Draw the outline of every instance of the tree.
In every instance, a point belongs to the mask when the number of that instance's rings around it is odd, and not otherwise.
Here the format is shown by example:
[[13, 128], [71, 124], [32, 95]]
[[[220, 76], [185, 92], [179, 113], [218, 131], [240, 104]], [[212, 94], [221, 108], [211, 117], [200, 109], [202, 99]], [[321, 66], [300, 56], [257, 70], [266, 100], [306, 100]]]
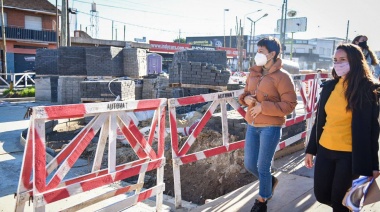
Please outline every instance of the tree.
[[178, 38], [180, 39], [177, 38], [173, 40], [173, 42], [180, 43], [186, 43], [186, 39], [184, 38]]

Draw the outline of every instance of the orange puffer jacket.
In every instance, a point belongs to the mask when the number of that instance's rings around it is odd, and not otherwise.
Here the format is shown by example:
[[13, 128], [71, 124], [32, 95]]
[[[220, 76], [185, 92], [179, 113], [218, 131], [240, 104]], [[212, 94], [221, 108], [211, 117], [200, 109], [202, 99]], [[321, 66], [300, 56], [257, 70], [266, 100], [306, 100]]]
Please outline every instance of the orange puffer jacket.
[[[244, 89], [244, 93], [239, 96], [239, 102], [243, 105], [248, 106], [248, 110], [246, 114], [245, 119], [248, 123], [256, 127], [273, 126], [282, 126], [285, 122], [286, 115], [290, 114], [295, 108], [297, 104], [297, 98], [294, 85], [292, 78], [288, 72], [282, 69], [282, 61], [279, 57], [266, 75], [261, 74], [263, 73], [262, 67], [258, 66], [254, 66], [250, 68], [250, 73], [246, 81], [246, 85]], [[254, 106], [252, 105], [248, 105], [244, 102], [244, 98], [248, 95], [256, 95], [257, 102], [261, 102], [262, 112], [254, 118], [251, 115], [248, 111]]]

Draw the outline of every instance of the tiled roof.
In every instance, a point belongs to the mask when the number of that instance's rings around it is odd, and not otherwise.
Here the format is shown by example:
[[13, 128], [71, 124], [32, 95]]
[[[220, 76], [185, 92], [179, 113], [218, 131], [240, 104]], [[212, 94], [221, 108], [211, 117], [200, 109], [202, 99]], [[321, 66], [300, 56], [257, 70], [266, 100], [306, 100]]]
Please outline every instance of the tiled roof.
[[39, 11], [54, 13], [56, 12], [56, 7], [47, 0], [4, 0], [4, 7], [13, 7], [17, 8], [34, 10]]

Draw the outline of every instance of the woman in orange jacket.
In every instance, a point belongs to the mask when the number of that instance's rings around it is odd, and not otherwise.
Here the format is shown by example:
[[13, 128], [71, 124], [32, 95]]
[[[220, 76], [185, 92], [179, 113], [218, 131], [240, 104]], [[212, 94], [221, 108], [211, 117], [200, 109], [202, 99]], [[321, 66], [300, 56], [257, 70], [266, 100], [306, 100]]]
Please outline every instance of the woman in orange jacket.
[[250, 68], [250, 73], [247, 79], [243, 94], [239, 98], [240, 103], [248, 107], [245, 119], [247, 122], [247, 126], [245, 146], [244, 161], [246, 169], [258, 178], [260, 182], [259, 187], [259, 197], [250, 211], [266, 211], [267, 207], [267, 200], [272, 197], [275, 186], [277, 185], [278, 179], [270, 174], [271, 164], [275, 150], [280, 140], [282, 126], [285, 122], [285, 117], [293, 111], [297, 103], [297, 99], [293, 82], [289, 73], [282, 69], [282, 62], [279, 56], [281, 49], [281, 45], [277, 38], [263, 38], [257, 43], [258, 51], [254, 58], [256, 65]]

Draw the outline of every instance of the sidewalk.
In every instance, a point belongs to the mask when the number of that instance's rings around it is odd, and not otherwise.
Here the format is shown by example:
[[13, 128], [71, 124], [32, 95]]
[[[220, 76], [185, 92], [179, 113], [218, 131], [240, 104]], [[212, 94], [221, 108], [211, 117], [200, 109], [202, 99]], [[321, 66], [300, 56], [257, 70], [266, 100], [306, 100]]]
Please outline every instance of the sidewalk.
[[[23, 119], [25, 112], [28, 107], [41, 105], [33, 102], [0, 102], [0, 182], [0, 212], [14, 211], [15, 200], [13, 196], [17, 189], [18, 182], [23, 156], [23, 147], [20, 143], [20, 133], [28, 127], [29, 121]], [[306, 169], [303, 165], [303, 150], [278, 159], [274, 161], [275, 175], [280, 179], [275, 194], [272, 199], [268, 204], [268, 211], [282, 211], [286, 212], [311, 211], [332, 211], [332, 209], [317, 202], [313, 194], [313, 170]], [[189, 211], [193, 212], [208, 211], [249, 211], [258, 195], [258, 182], [254, 182], [216, 199], [204, 205], [196, 207], [193, 205], [184, 204], [184, 208], [176, 211]], [[155, 205], [154, 198], [146, 201], [126, 210], [135, 212], [155, 211]], [[164, 202], [163, 211], [175, 211], [173, 199], [165, 195]], [[81, 173], [88, 166], [82, 166], [87, 160], [79, 160], [73, 174]], [[56, 211], [61, 207], [66, 206], [67, 202], [63, 201], [46, 208], [46, 211]], [[380, 203], [376, 203], [365, 207], [363, 211], [380, 211]], [[377, 184], [380, 185], [380, 178], [377, 178]], [[31, 206], [25, 211], [32, 211]]]

